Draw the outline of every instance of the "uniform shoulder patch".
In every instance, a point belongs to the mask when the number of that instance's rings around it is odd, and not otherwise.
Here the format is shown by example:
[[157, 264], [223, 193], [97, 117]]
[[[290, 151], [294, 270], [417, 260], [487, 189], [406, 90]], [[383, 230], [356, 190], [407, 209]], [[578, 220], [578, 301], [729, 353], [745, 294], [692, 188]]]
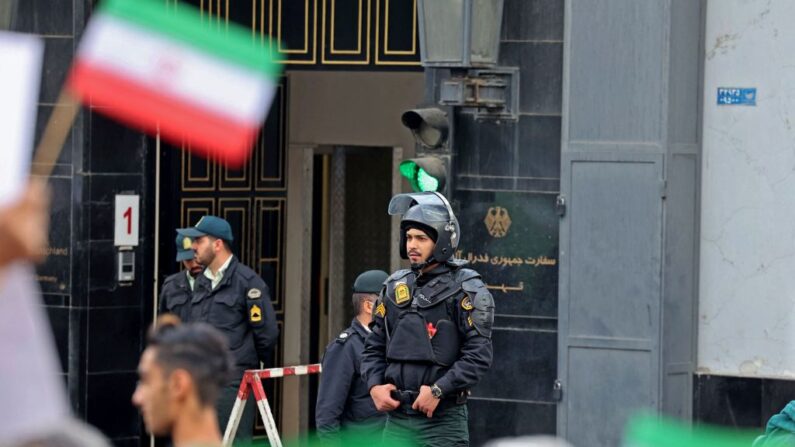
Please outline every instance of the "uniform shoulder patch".
[[259, 306], [255, 305], [252, 305], [249, 311], [249, 318], [250, 322], [256, 323], [262, 321], [262, 312]]
[[398, 283], [395, 288], [395, 300], [398, 305], [402, 304], [406, 302], [410, 299], [410, 293], [408, 285], [405, 283]]
[[353, 335], [354, 331], [350, 328], [347, 329], [342, 331], [338, 336], [336, 340], [337, 343], [344, 343]]
[[262, 292], [258, 289], [254, 288], [250, 289], [249, 289], [247, 293], [247, 297], [250, 299], [258, 299], [262, 296]]
[[386, 308], [383, 302], [379, 302], [375, 310], [375, 313], [382, 318], [384, 318], [386, 313]]
[[461, 306], [463, 310], [469, 311], [473, 309], [474, 307], [471, 302], [469, 296], [465, 296], [461, 301]]

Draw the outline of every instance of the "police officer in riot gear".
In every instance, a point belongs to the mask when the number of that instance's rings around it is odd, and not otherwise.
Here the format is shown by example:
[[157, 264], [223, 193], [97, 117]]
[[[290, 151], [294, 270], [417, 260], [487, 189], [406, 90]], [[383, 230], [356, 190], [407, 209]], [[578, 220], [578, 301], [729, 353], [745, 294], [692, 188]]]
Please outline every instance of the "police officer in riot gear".
[[491, 365], [492, 357], [491, 331], [494, 312], [493, 298], [476, 271], [465, 268], [466, 262], [452, 258], [460, 238], [459, 224], [447, 200], [439, 193], [398, 194], [389, 203], [389, 214], [402, 214], [400, 248], [401, 256], [411, 261], [411, 269], [397, 271], [390, 276], [376, 306], [371, 334], [367, 339], [361, 365], [362, 372], [377, 410], [390, 412], [384, 431], [384, 442], [399, 440], [408, 436], [422, 446], [465, 446], [469, 444], [466, 402], [469, 391], [483, 376]]
[[376, 410], [366, 383], [362, 379], [360, 373], [360, 365], [364, 342], [370, 332], [369, 328], [376, 300], [389, 274], [379, 270], [371, 270], [358, 275], [353, 286], [353, 305], [355, 315], [349, 327], [340, 333], [338, 337], [327, 346], [323, 359], [316, 409], [316, 422], [317, 432], [324, 445], [343, 445], [348, 437], [359, 439], [380, 439], [386, 415]]
[[196, 278], [203, 273], [204, 267], [195, 260], [192, 248], [192, 240], [188, 237], [178, 234], [175, 242], [177, 248], [176, 261], [182, 264], [184, 270], [169, 276], [164, 280], [159, 299], [159, 313], [171, 313], [177, 315], [183, 321], [189, 321], [192, 295]]
[[[279, 332], [267, 285], [255, 271], [239, 262], [232, 252], [229, 244], [233, 239], [231, 227], [227, 221], [218, 217], [209, 215], [202, 217], [195, 226], [178, 230], [179, 234], [191, 238], [195, 259], [205, 267], [203, 274], [197, 277], [191, 302], [189, 322], [201, 321], [208, 323], [219, 330], [226, 336], [235, 362], [234, 373], [228, 385], [220, 391], [217, 407], [220, 429], [225, 429], [235, 401], [243, 372], [248, 369], [258, 369], [261, 362], [268, 362], [273, 347], [277, 340]], [[255, 411], [253, 397], [249, 397], [237, 433], [237, 440], [249, 440], [253, 433]]]

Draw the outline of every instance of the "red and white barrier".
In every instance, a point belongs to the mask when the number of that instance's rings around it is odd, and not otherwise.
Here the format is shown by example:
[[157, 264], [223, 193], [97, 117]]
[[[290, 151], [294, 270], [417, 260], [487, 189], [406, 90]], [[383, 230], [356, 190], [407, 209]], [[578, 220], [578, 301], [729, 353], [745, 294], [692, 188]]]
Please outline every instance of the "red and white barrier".
[[237, 398], [224, 433], [223, 443], [224, 447], [230, 447], [235, 436], [250, 392], [254, 394], [259, 412], [262, 418], [271, 447], [283, 447], [261, 380], [290, 376], [296, 376], [312, 374], [319, 374], [321, 370], [321, 364], [312, 364], [280, 368], [273, 368], [258, 370], [249, 370], [245, 371], [238, 393]]

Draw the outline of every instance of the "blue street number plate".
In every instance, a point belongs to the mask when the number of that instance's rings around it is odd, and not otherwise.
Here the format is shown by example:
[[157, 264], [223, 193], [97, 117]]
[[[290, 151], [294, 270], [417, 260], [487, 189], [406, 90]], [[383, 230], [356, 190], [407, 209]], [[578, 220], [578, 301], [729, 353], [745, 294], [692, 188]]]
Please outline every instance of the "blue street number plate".
[[755, 106], [756, 104], [757, 88], [744, 88], [722, 87], [717, 88], [717, 105], [740, 105]]

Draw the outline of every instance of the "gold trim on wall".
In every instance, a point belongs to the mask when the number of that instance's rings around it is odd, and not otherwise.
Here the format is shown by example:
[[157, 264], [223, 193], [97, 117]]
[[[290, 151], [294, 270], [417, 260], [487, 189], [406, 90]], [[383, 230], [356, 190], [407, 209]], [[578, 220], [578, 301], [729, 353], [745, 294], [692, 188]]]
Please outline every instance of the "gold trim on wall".
[[384, 33], [384, 55], [417, 55], [417, 40], [418, 36], [417, 23], [417, 0], [413, 0], [412, 29], [412, 45], [411, 50], [389, 50], [389, 4], [390, 0], [385, 0], [385, 10]]
[[[286, 110], [287, 106], [287, 102], [285, 84], [284, 78], [278, 85], [278, 91], [274, 98], [279, 100], [279, 123], [280, 127], [279, 134], [278, 151], [279, 157], [277, 165], [278, 173], [278, 177], [271, 177], [263, 176], [265, 169], [265, 163], [269, 160], [265, 160], [265, 144], [264, 137], [265, 131], [261, 132], [254, 148], [255, 154], [253, 161], [256, 165], [256, 169], [254, 190], [258, 192], [273, 191], [286, 191], [286, 183], [284, 180], [284, 172], [286, 161], [286, 150], [285, 135], [287, 131], [287, 114]], [[281, 186], [275, 187], [263, 187], [259, 185], [273, 182], [281, 184]]]
[[[339, 55], [353, 55], [364, 56], [364, 59], [338, 59], [327, 57], [326, 48], [327, 30], [326, 25], [327, 9], [326, 7], [329, 0], [323, 0], [322, 17], [321, 60], [322, 64], [339, 65], [369, 65], [371, 60], [371, 17], [372, 13], [371, 0], [367, 0], [367, 10], [365, 15], [363, 4], [363, 0], [359, 0], [359, 10], [357, 20], [357, 50], [339, 50], [335, 48], [334, 37], [336, 29], [335, 8], [336, 0], [331, 0], [330, 13], [330, 30], [328, 34], [330, 43], [329, 52], [330, 56]], [[365, 33], [361, 31], [364, 23]], [[366, 42], [362, 45], [363, 37]], [[364, 45], [365, 49], [361, 50]]]
[[[200, 157], [194, 157], [186, 146], [188, 145], [184, 143], [180, 149], [182, 160], [180, 167], [181, 189], [183, 191], [195, 192], [214, 191], [216, 187], [215, 164], [211, 159]], [[192, 177], [193, 167], [192, 163], [194, 158], [200, 158], [205, 161], [207, 175], [203, 177]], [[203, 186], [188, 186], [193, 182], [197, 183], [206, 182], [210, 183]]]
[[[375, 65], [386, 66], [421, 66], [420, 60], [385, 60], [384, 56], [400, 56], [407, 57], [418, 56], [417, 39], [418, 41], [417, 16], [417, 9], [416, 0], [413, 0], [414, 4], [413, 10], [414, 12], [412, 38], [412, 53], [407, 50], [388, 50], [388, 24], [389, 0], [376, 0], [376, 33], [375, 56]], [[381, 52], [381, 3], [385, 1], [385, 15], [384, 34], [383, 38], [384, 42], [384, 53]]]
[[[194, 225], [199, 220], [191, 221], [190, 214], [194, 211], [199, 211], [203, 213], [202, 215], [214, 215], [215, 211], [215, 200], [211, 197], [203, 197], [199, 198], [180, 198], [180, 227], [183, 228]], [[198, 203], [204, 206], [185, 206], [190, 203]]]
[[230, 213], [238, 212], [241, 214], [242, 226], [241, 230], [239, 234], [233, 234], [234, 237], [238, 238], [240, 250], [238, 256], [241, 262], [246, 265], [250, 265], [250, 262], [253, 258], [252, 247], [250, 243], [252, 234], [251, 210], [252, 200], [249, 198], [239, 197], [241, 198], [218, 198], [218, 204], [219, 216], [226, 220], [230, 221], [229, 217]]

